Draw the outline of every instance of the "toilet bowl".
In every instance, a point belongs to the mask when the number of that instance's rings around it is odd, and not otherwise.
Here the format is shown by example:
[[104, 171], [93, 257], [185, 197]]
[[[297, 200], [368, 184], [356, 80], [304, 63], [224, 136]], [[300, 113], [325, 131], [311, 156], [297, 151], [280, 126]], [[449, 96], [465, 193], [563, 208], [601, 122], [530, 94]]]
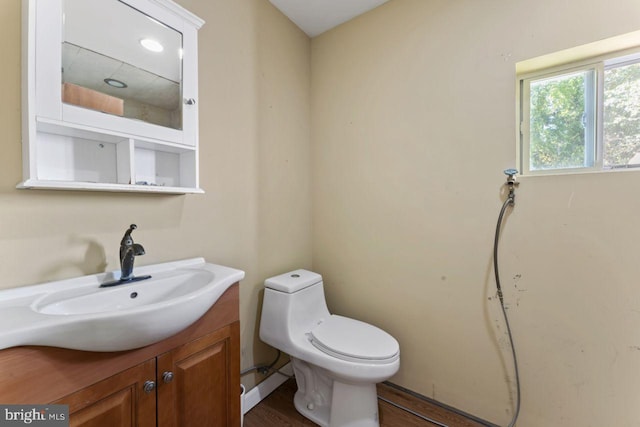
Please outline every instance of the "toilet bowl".
[[290, 355], [298, 388], [294, 398], [294, 405], [301, 414], [322, 427], [379, 427], [376, 383], [385, 381], [399, 370], [399, 344], [391, 335], [372, 325], [357, 320], [330, 314], [326, 304], [321, 275], [305, 270], [296, 270], [266, 280], [260, 328], [260, 337], [262, 341]]

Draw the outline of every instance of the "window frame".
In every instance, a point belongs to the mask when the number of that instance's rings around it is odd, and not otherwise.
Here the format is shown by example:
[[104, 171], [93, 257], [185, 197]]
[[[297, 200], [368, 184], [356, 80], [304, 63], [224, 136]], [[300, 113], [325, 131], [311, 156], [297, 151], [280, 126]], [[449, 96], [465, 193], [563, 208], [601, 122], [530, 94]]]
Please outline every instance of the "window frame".
[[[604, 106], [604, 74], [606, 70], [627, 65], [640, 63], [640, 45], [633, 48], [611, 52], [586, 59], [575, 61], [518, 74], [516, 78], [516, 132], [517, 136], [516, 157], [522, 176], [578, 174], [583, 173], [640, 170], [640, 168], [609, 167], [605, 168], [603, 156], [604, 150], [604, 128], [603, 124]], [[531, 170], [530, 165], [530, 86], [531, 82], [563, 75], [567, 75], [588, 70], [594, 70], [593, 79], [589, 86], [595, 91], [592, 99], [595, 104], [591, 107], [593, 115], [586, 115], [592, 119], [589, 126], [594, 138], [592, 150], [593, 160], [593, 166]]]

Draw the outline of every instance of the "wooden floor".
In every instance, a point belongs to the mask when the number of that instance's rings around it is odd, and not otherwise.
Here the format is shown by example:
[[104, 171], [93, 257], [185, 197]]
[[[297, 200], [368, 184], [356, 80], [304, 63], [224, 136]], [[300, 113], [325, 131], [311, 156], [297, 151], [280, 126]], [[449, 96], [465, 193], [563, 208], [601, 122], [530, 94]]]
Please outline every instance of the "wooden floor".
[[[383, 401], [379, 400], [380, 414], [380, 427], [431, 427], [441, 425], [445, 425], [449, 427], [486, 427], [486, 425], [467, 418], [424, 400], [415, 397], [388, 385], [381, 384], [377, 386], [379, 396], [408, 408], [439, 423], [433, 423], [420, 418]], [[287, 381], [280, 387], [246, 414], [244, 420], [244, 427], [284, 427], [315, 426], [315, 424], [298, 413], [293, 405], [293, 397], [297, 388], [294, 379]]]

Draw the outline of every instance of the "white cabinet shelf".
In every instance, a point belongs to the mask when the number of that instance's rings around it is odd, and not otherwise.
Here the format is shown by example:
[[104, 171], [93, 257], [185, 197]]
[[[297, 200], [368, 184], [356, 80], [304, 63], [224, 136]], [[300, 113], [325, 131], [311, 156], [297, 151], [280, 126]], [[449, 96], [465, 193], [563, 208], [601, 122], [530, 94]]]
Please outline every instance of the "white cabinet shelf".
[[159, 193], [170, 194], [195, 194], [204, 193], [203, 190], [196, 188], [174, 187], [156, 187], [140, 185], [116, 184], [94, 183], [87, 183], [75, 181], [36, 180], [30, 179], [19, 184], [17, 188], [22, 189], [62, 190], [100, 191], [117, 192]]
[[41, 118], [37, 123], [35, 143], [30, 148], [30, 159], [34, 160], [36, 175], [19, 184], [18, 188], [58, 189], [67, 190], [152, 192], [172, 194], [204, 193], [197, 185], [197, 148], [178, 144], [131, 136], [120, 132], [113, 132]]
[[[175, 54], [173, 67], [181, 70], [177, 82], [173, 83], [158, 74], [156, 80], [163, 80], [155, 98], [151, 96], [152, 86], [145, 86], [129, 93], [151, 100], [148, 105], [123, 94], [124, 112], [104, 113], [87, 104], [71, 105], [60, 90], [76, 69], [83, 64], [80, 58], [68, 64], [70, 52], [82, 52], [84, 47], [73, 45], [74, 50], [62, 49], [75, 29], [67, 27], [74, 12], [72, 6], [87, 7], [86, 0], [23, 0], [23, 54], [24, 58], [23, 135], [23, 181], [16, 188], [157, 193], [173, 194], [204, 193], [199, 187], [198, 155], [197, 54], [197, 31], [204, 22], [170, 0], [98, 0], [93, 7], [124, 8], [136, 19], [139, 14], [144, 24], [149, 16], [176, 40], [181, 52]], [[170, 109], [172, 116], [180, 118], [173, 124], [158, 125], [137, 111], [160, 111], [155, 103], [172, 96]], [[105, 56], [103, 61], [89, 73], [97, 85], [101, 84], [113, 59]], [[103, 93], [87, 84], [79, 90], [112, 99], [114, 94]], [[135, 35], [121, 56], [132, 57], [132, 50], [140, 48]], [[129, 77], [131, 86], [143, 81], [139, 71]], [[82, 13], [75, 12], [80, 21], [91, 18], [89, 9]], [[106, 37], [118, 37], [126, 31], [118, 31]], [[124, 22], [122, 30], [136, 27]], [[90, 34], [87, 46], [96, 41]], [[123, 62], [121, 68], [135, 68]], [[170, 89], [174, 83], [179, 89]]]

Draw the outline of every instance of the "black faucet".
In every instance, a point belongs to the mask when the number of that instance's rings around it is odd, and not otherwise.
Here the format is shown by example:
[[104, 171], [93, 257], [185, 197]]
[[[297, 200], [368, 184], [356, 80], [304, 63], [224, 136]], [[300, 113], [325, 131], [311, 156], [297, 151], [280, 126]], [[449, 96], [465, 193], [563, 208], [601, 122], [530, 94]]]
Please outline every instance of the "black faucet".
[[120, 254], [121, 276], [119, 280], [114, 281], [101, 284], [100, 287], [109, 287], [130, 282], [144, 280], [150, 278], [150, 275], [140, 276], [137, 277], [132, 274], [133, 272], [135, 257], [146, 254], [144, 248], [141, 244], [134, 243], [131, 233], [137, 228], [137, 224], [131, 224], [129, 228], [125, 233], [121, 241], [119, 253]]
[[131, 224], [129, 228], [125, 233], [120, 244], [120, 252], [121, 276], [120, 281], [127, 281], [132, 279], [132, 275], [135, 257], [140, 255], [144, 255], [145, 251], [142, 245], [134, 243], [133, 239], [131, 236], [131, 232], [137, 228], [137, 224]]

